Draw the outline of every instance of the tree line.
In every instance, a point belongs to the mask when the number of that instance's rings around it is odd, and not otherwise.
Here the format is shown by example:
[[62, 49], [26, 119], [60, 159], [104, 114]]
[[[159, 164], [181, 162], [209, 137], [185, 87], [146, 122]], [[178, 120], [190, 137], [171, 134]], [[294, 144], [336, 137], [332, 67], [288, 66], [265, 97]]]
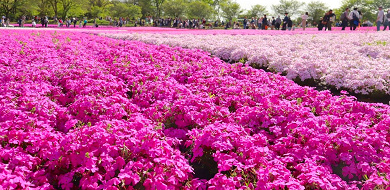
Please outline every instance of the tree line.
[[[329, 8], [323, 2], [316, 0], [306, 3], [296, 0], [281, 0], [276, 4], [271, 6], [271, 12], [265, 6], [258, 4], [253, 6], [248, 10], [244, 10], [235, 0], [0, 0], [0, 15], [15, 20], [23, 16], [44, 16], [64, 18], [69, 17], [81, 17], [94, 18], [121, 17], [133, 19], [139, 19], [148, 17], [157, 18], [191, 18], [213, 20], [222, 18], [230, 21], [242, 18], [260, 17], [265, 14], [269, 15], [270, 13], [274, 16], [283, 15], [287, 11], [290, 17], [299, 22], [300, 16], [303, 12], [309, 12], [309, 17], [308, 22], [315, 23], [322, 17]], [[377, 7], [382, 6], [385, 8], [390, 8], [390, 0], [344, 0], [341, 7], [333, 9], [338, 17], [347, 7], [351, 8], [356, 7], [363, 12], [364, 19], [371, 20], [375, 20], [375, 16]]]

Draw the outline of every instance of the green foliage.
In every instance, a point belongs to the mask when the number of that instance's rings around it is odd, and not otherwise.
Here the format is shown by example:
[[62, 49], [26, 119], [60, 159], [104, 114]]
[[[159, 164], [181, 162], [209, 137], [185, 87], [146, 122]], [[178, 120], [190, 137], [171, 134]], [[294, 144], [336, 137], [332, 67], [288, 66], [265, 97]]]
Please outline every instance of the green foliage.
[[48, 4], [48, 0], [38, 0], [36, 1], [34, 2], [36, 3], [32, 3], [37, 7], [37, 13], [38, 11], [37, 15], [42, 16], [51, 15], [55, 14], [54, 13], [49, 3]]
[[379, 6], [387, 7], [390, 6], [388, 1], [380, 0], [344, 0], [341, 7], [335, 11], [337, 16], [338, 15], [342, 14], [341, 13], [345, 11], [346, 8], [350, 8], [351, 12], [355, 7], [362, 12], [363, 17], [362, 22], [366, 20], [370, 20], [371, 22], [375, 22], [376, 18], [377, 10]]
[[268, 12], [265, 6], [264, 6], [257, 4], [258, 5], [253, 5], [250, 10], [249, 9], [245, 15], [246, 16], [249, 18], [254, 17], [261, 17], [265, 14], [268, 15]]
[[[305, 9], [309, 14], [309, 17], [308, 22], [309, 22], [314, 25], [314, 23], [319, 23], [317, 22], [321, 19], [319, 18], [322, 17], [326, 14], [325, 13], [329, 8], [323, 2], [319, 1], [313, 1], [309, 3], [308, 3]], [[336, 14], [336, 17], [338, 17], [340, 16]]]
[[152, 3], [151, 3], [155, 8], [155, 16], [158, 18], [162, 17], [161, 16], [161, 11], [162, 13], [161, 6], [164, 2], [166, 0], [151, 0]]
[[211, 17], [213, 13], [213, 8], [208, 4], [204, 2], [200, 1], [194, 1], [188, 4], [187, 13], [188, 18], [193, 18], [200, 19], [204, 18], [207, 19]]
[[128, 17], [132, 19], [136, 19], [141, 17], [142, 15], [141, 11], [141, 7], [140, 7], [136, 5], [122, 3], [118, 1], [116, 1], [112, 7], [111, 6], [110, 12], [113, 17], [124, 17], [124, 18]]
[[184, 0], [167, 0], [162, 4], [163, 14], [164, 15], [170, 17], [182, 17], [185, 12], [187, 8], [187, 5]]
[[106, 9], [102, 7], [95, 6], [91, 6], [90, 9], [90, 17], [95, 18], [101, 17], [105, 16], [107, 12], [109, 9]]
[[20, 17], [24, 15], [26, 16], [30, 16], [37, 15], [38, 13], [38, 5], [37, 7], [33, 0], [21, 0], [23, 1], [18, 1], [23, 5], [21, 6], [17, 6], [16, 9], [17, 11], [15, 16], [18, 17]]
[[144, 17], [153, 16], [154, 18], [155, 14], [155, 9], [153, 5], [152, 6], [152, 1], [150, 0], [138, 0], [136, 4], [136, 5], [140, 6], [142, 10], [141, 11], [141, 12]]
[[285, 12], [289, 13], [289, 16], [292, 17], [298, 15], [300, 11], [299, 12], [300, 8], [306, 3], [299, 2], [301, 1], [293, 0], [280, 0], [278, 5], [272, 5], [272, 10], [273, 10], [275, 14], [284, 15]]
[[[80, 4], [84, 1], [80, 0], [59, 0], [60, 5], [59, 10], [59, 12], [61, 16], [61, 18], [68, 18], [66, 17], [71, 16], [73, 15], [68, 15], [69, 11], [72, 10], [72, 13], [75, 14], [76, 14], [77, 11], [76, 11], [80, 6]], [[80, 10], [79, 11], [80, 13]]]
[[375, 12], [377, 11], [379, 6], [381, 6], [385, 8], [390, 8], [390, 1], [388, 0], [366, 0], [364, 4], [366, 5], [364, 6], [372, 11], [369, 12], [373, 13], [377, 13]]
[[201, 0], [201, 1], [210, 5], [211, 6], [215, 5], [215, 2], [217, 1], [211, 0]]
[[368, 42], [363, 44], [363, 45], [376, 46], [386, 46], [387, 44], [387, 42], [385, 41], [375, 41], [371, 43]]
[[11, 18], [15, 18], [16, 13], [20, 13], [20, 9], [19, 8], [23, 5], [27, 3], [23, 0], [0, 0], [0, 13], [8, 18], [11, 16]]
[[87, 10], [87, 11], [86, 15], [91, 18], [95, 18], [102, 17], [110, 16], [110, 9], [113, 5], [113, 3], [109, 0], [88, 0], [88, 4], [84, 6]]
[[229, 0], [222, 2], [220, 5], [222, 12], [222, 16], [226, 19], [231, 21], [232, 20], [238, 17], [239, 14], [243, 12], [243, 11], [240, 6], [237, 2], [234, 2], [230, 0]]

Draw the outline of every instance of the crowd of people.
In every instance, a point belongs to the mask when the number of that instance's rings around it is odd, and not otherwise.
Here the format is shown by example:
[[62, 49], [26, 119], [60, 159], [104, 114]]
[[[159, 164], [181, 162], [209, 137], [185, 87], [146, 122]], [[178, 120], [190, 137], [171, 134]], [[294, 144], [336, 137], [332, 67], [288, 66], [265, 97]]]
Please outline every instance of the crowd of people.
[[[153, 26], [158, 27], [166, 27], [196, 29], [202, 29], [222, 27], [226, 29], [232, 28], [235, 29], [250, 29], [269, 30], [267, 29], [276, 30], [295, 30], [296, 26], [293, 22], [288, 13], [286, 12], [282, 20], [281, 16], [268, 18], [266, 14], [258, 18], [253, 16], [250, 20], [246, 17], [243, 19], [239, 19], [233, 23], [229, 20], [225, 21], [227, 22], [217, 20], [213, 22], [209, 22], [205, 19], [183, 19], [178, 18], [170, 19], [172, 18], [162, 19], [157, 19], [153, 21]], [[307, 12], [301, 16], [302, 20], [301, 25], [304, 30], [312, 25], [309, 23], [307, 23], [309, 16], [308, 12]], [[332, 18], [333, 13], [327, 14], [325, 18], [326, 18], [332, 21], [336, 18]], [[331, 28], [332, 23], [330, 22], [327, 24], [328, 28]]]
[[[363, 17], [362, 13], [358, 8], [354, 8], [351, 12], [349, 8], [346, 8], [344, 12], [340, 15], [340, 22], [339, 22], [334, 25], [342, 27], [342, 31], [343, 30], [349, 26], [350, 30], [355, 30], [360, 27], [369, 27], [374, 26], [374, 24], [368, 20], [362, 21]], [[379, 7], [378, 10], [377, 17], [376, 21], [377, 31], [379, 31], [382, 24], [384, 27], [384, 31], [388, 26], [390, 31], [390, 10], [388, 10], [386, 14], [384, 12], [382, 7]], [[325, 29], [326, 30], [331, 30], [332, 25], [335, 21], [336, 20], [336, 16], [331, 10], [326, 13], [324, 17], [321, 17], [318, 23], [318, 30], [323, 30], [324, 27]]]
[[[73, 24], [73, 27], [86, 27], [88, 22], [87, 18], [77, 18], [77, 17], [61, 19], [61, 18], [54, 17], [51, 23], [57, 25], [57, 27], [71, 27]], [[31, 22], [31, 27], [38, 27], [40, 23], [42, 26], [40, 27], [48, 27], [49, 21], [49, 20], [48, 16], [41, 17], [35, 16], [34, 16], [27, 19], [32, 21]], [[120, 27], [124, 26], [129, 23], [130, 19], [125, 19], [121, 17], [117, 20], [118, 19], [112, 19], [111, 17], [107, 17], [106, 20], [109, 24], [111, 26]], [[15, 26], [10, 24], [10, 19], [5, 17], [6, 16], [2, 16], [0, 22], [0, 27], [12, 27]], [[26, 23], [30, 23], [30, 22], [27, 21], [26, 16], [21, 16], [17, 21], [18, 26], [20, 27], [24, 27]], [[97, 20], [102, 20], [104, 18], [100, 18], [98, 19], [97, 18], [93, 20], [93, 27], [97, 27], [99, 26], [97, 22]], [[145, 24], [141, 22], [138, 22], [138, 23], [142, 24]], [[137, 26], [137, 21], [135, 22]]]
[[1, 27], [9, 27], [10, 23], [10, 19], [5, 17], [6, 16], [2, 16], [0, 24]]
[[[155, 27], [172, 27], [177, 28], [200, 29], [223, 27], [227, 29], [231, 28], [236, 29], [252, 29], [269, 30], [267, 29], [276, 30], [295, 30], [296, 26], [290, 18], [288, 13], [286, 12], [282, 20], [281, 16], [268, 18], [266, 14], [259, 18], [255, 17], [249, 19], [246, 17], [233, 22], [233, 24], [229, 20], [225, 22], [217, 20], [213, 22], [207, 22], [206, 18], [199, 19], [163, 18], [153, 20], [152, 18], [146, 18], [147, 21], [139, 19], [134, 21], [134, 26], [144, 26], [150, 24]], [[350, 30], [355, 30], [361, 26], [373, 26], [374, 24], [367, 20], [362, 23], [362, 12], [356, 8], [351, 11], [347, 7], [344, 12], [340, 15], [339, 22], [336, 22], [336, 16], [332, 10], [327, 11], [323, 17], [317, 22], [312, 23], [317, 26], [318, 30], [332, 30], [333, 25], [342, 27], [342, 31], [349, 26]], [[76, 27], [78, 22], [80, 28], [86, 26], [89, 21], [85, 18], [66, 18], [65, 20], [54, 18], [53, 22], [58, 24], [58, 27], [63, 27], [64, 25], [67, 27]], [[385, 13], [382, 7], [379, 7], [375, 23], [379, 32], [381, 25], [383, 25], [385, 31], [388, 26], [390, 31], [390, 10]], [[32, 27], [36, 27], [40, 23], [44, 27], [48, 27], [49, 19], [47, 16], [42, 17], [34, 16], [31, 21]], [[126, 26], [130, 21], [130, 19], [119, 18], [118, 20], [107, 17], [106, 20], [109, 21], [109, 25], [119, 27]], [[301, 16], [299, 27], [300, 25], [303, 30], [312, 25], [307, 22], [309, 18], [308, 11]], [[0, 25], [2, 27], [10, 27], [10, 19], [2, 15]], [[19, 27], [23, 27], [26, 22], [26, 17], [22, 16], [17, 21]], [[94, 19], [93, 27], [98, 27], [97, 19]]]
[[[242, 22], [243, 22], [243, 29], [253, 29], [268, 30], [269, 28], [272, 30], [295, 30], [295, 25], [291, 19], [288, 15], [287, 11], [284, 18], [282, 20], [279, 15], [277, 18], [273, 17], [270, 19], [267, 18], [267, 15], [263, 15], [265, 16], [259, 18], [255, 17], [250, 18], [252, 19], [247, 19], [247, 17], [244, 18]], [[235, 30], [240, 28], [239, 22], [234, 22], [234, 26]], [[304, 29], [306, 26], [306, 19], [305, 21], [305, 25]], [[304, 14], [307, 16], [308, 14], [309, 13]]]
[[152, 22], [154, 27], [169, 27], [180, 28], [197, 29], [201, 29], [217, 27], [220, 27], [225, 24], [222, 21], [222, 25], [217, 19], [215, 22], [207, 22], [205, 18], [199, 19], [191, 19], [169, 18], [165, 19], [159, 18], [161, 19], [156, 19], [153, 21]]
[[[228, 20], [225, 24], [222, 20], [221, 25], [226, 29], [230, 28], [237, 29], [257, 29], [266, 30], [270, 28], [272, 30], [295, 30], [296, 27], [286, 11], [284, 18], [282, 20], [279, 15], [277, 18], [273, 17], [270, 19], [265, 15], [259, 18], [255, 17], [250, 18], [249, 20], [246, 16], [242, 21], [242, 28], [239, 20], [232, 23]], [[341, 14], [339, 18], [340, 22], [336, 22], [336, 16], [332, 10], [327, 11], [323, 17], [321, 17], [317, 24], [316, 22], [312, 23], [318, 26], [318, 30], [332, 30], [332, 26], [342, 27], [343, 31], [349, 24], [350, 30], [357, 30], [355, 29], [361, 26], [366, 27], [374, 26], [374, 24], [368, 20], [362, 21], [362, 13], [355, 7], [353, 11], [349, 12], [349, 8], [346, 8], [345, 12]], [[379, 7], [377, 15], [376, 24], [378, 32], [382, 24], [385, 31], [388, 26], [390, 31], [390, 10], [385, 14], [382, 7]], [[184, 25], [179, 25], [175, 24], [171, 27], [188, 28], [204, 28], [208, 26], [212, 27], [212, 24], [206, 24], [206, 21], [203, 19], [199, 21], [194, 19], [192, 23], [191, 20], [184, 22]], [[306, 30], [306, 27], [311, 27], [311, 24], [306, 21], [310, 18], [309, 17], [308, 11], [301, 16], [301, 23], [297, 25], [302, 27], [303, 30]], [[160, 26], [171, 26], [169, 18], [167, 23]], [[213, 26], [218, 27], [219, 22], [215, 21]]]
[[[344, 23], [343, 27], [346, 26], [347, 26], [348, 22], [354, 27], [352, 27], [355, 31], [356, 27], [360, 27], [360, 23], [362, 19], [361, 12], [356, 10], [358, 9], [357, 8], [353, 8], [355, 9], [350, 13], [349, 14], [349, 9], [347, 8], [344, 13], [343, 15], [345, 15], [343, 21], [344, 19]], [[376, 22], [377, 27], [377, 31], [379, 31], [381, 25], [384, 25], [384, 29], [385, 31], [388, 25], [390, 31], [390, 8], [385, 15], [385, 12], [384, 12], [382, 7], [379, 7], [378, 10]], [[371, 22], [366, 20], [362, 24], [362, 26], [373, 26], [373, 22], [372, 24]], [[348, 18], [347, 16], [348, 14]]]

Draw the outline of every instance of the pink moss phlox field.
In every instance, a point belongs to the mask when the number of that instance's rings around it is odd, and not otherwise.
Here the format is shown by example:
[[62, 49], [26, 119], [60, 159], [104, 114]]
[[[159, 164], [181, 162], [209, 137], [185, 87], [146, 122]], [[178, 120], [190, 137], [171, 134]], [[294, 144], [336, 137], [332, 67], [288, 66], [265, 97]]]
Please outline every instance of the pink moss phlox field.
[[387, 105], [362, 103], [347, 95], [333, 96], [327, 91], [319, 92], [311, 88], [299, 86], [287, 78], [239, 64], [228, 64], [204, 51], [151, 45], [140, 42], [119, 40], [81, 33], [44, 31], [23, 31], [3, 30], [0, 39], [0, 137], [0, 188], [9, 189], [207, 189], [329, 189], [388, 188], [390, 171], [390, 148], [389, 143], [390, 109]]
[[359, 28], [354, 31], [350, 31], [349, 29], [342, 31], [340, 27], [333, 27], [331, 31], [320, 31], [316, 28], [307, 28], [304, 32], [301, 27], [294, 30], [289, 31], [275, 30], [264, 30], [250, 29], [246, 30], [240, 29], [231, 29], [227, 30], [217, 29], [181, 29], [161, 27], [125, 27], [119, 28], [115, 27], [119, 30], [125, 30], [129, 33], [153, 33], [176, 34], [183, 34], [206, 35], [215, 35], [219, 34], [219, 35], [223, 34], [236, 35], [284, 35], [307, 34], [317, 34], [342, 33], [346, 34], [353, 33], [369, 33], [376, 32], [376, 27], [363, 27]]
[[[156, 44], [165, 44], [171, 46], [178, 46], [191, 49], [200, 49], [207, 51], [224, 60], [232, 62], [244, 62], [256, 68], [266, 68], [271, 71], [285, 74], [287, 78], [300, 81], [313, 81], [320, 85], [326, 85], [338, 89], [345, 89], [351, 92], [359, 94], [390, 94], [389, 76], [390, 70], [390, 51], [388, 43], [389, 33], [358, 33], [345, 31], [345, 33], [331, 33], [296, 35], [226, 35], [220, 34], [214, 35], [168, 34], [150, 34], [146, 33], [140, 34], [106, 33], [105, 36], [116, 38], [142, 41], [147, 43]], [[281, 31], [275, 31], [276, 34]], [[245, 34], [244, 30], [241, 34]]]

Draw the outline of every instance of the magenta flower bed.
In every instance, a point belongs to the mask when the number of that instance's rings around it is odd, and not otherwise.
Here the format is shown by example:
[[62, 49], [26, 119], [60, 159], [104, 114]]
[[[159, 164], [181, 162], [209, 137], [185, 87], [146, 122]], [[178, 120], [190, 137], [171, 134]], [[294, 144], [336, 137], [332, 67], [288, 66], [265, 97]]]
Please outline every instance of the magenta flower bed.
[[3, 30], [0, 39], [0, 48], [4, 51], [0, 55], [0, 188], [7, 189], [79, 189], [230, 189], [235, 188], [248, 189], [357, 189], [362, 186], [367, 189], [389, 187], [390, 159], [389, 140], [390, 108], [382, 104], [360, 103], [347, 96], [333, 96], [328, 92], [319, 92], [307, 87], [301, 87], [286, 78], [237, 64], [229, 65], [205, 52], [162, 46], [149, 45], [139, 42], [117, 40], [91, 35], [67, 32], [23, 31]]

